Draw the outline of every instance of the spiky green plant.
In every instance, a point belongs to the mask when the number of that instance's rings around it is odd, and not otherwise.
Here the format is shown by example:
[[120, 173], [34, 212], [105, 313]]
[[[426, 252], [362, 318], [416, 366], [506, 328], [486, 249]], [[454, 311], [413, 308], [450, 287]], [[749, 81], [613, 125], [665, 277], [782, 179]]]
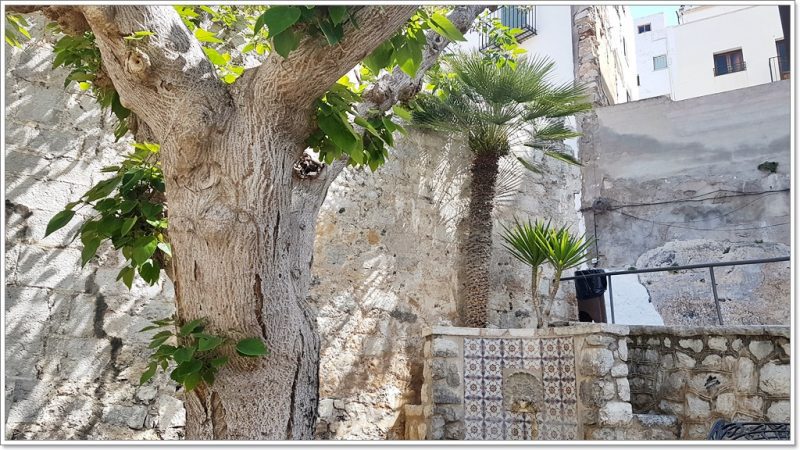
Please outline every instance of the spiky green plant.
[[[521, 58], [516, 64], [499, 66], [477, 52], [455, 54], [446, 59], [445, 69], [450, 74], [439, 81], [437, 91], [417, 97], [413, 119], [416, 124], [436, 130], [458, 134], [465, 137], [470, 151], [474, 154], [472, 162], [470, 188], [471, 196], [465, 220], [467, 230], [465, 243], [462, 247], [466, 278], [464, 284], [466, 297], [461, 316], [465, 326], [484, 327], [490, 288], [489, 278], [492, 241], [492, 213], [500, 158], [509, 155], [515, 145], [525, 145], [544, 150], [546, 155], [577, 163], [570, 155], [555, 150], [556, 143], [579, 135], [566, 124], [566, 117], [591, 109], [583, 87], [570, 83], [561, 84], [553, 81], [554, 63], [545, 57]], [[524, 166], [538, 170], [530, 163], [520, 158]]]
[[[558, 291], [562, 274], [565, 270], [576, 267], [585, 262], [588, 258], [586, 252], [593, 242], [582, 236], [577, 236], [570, 233], [567, 227], [562, 227], [555, 229], [550, 226], [550, 222], [544, 223], [539, 221], [523, 223], [516, 219], [513, 227], [504, 227], [504, 247], [517, 259], [532, 267], [532, 294], [534, 307], [537, 311], [537, 327], [542, 328], [548, 326], [553, 302]], [[544, 302], [539, 301], [538, 294], [540, 268], [545, 261], [553, 267], [554, 273], [547, 297]]]
[[504, 231], [502, 237], [504, 241], [504, 248], [513, 256], [520, 261], [530, 266], [532, 270], [531, 284], [532, 302], [536, 311], [538, 312], [540, 303], [538, 295], [542, 264], [547, 261], [547, 255], [541, 246], [537, 244], [538, 238], [537, 237], [545, 235], [550, 226], [549, 222], [545, 223], [538, 220], [532, 223], [530, 220], [524, 223], [515, 218], [512, 228], [502, 224]]

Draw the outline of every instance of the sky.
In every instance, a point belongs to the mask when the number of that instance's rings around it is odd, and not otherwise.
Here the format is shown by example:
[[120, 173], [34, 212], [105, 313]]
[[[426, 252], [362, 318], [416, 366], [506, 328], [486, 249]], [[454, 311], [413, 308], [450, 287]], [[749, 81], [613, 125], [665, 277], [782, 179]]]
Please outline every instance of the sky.
[[662, 12], [664, 13], [665, 21], [665, 26], [670, 26], [677, 25], [677, 17], [675, 13], [678, 9], [680, 5], [650, 5], [646, 6], [640, 5], [633, 5], [629, 7], [634, 19], [645, 16]]

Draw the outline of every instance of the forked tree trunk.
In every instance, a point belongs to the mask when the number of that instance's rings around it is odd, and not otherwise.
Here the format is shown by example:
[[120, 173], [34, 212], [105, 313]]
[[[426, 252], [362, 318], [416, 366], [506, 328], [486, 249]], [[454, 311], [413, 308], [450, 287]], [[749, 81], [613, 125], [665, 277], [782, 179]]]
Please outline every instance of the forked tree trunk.
[[[178, 320], [206, 319], [208, 332], [234, 340], [257, 336], [264, 340], [270, 352], [266, 357], [252, 358], [238, 357], [230, 346], [221, 350], [231, 357], [210, 386], [203, 383], [185, 397], [187, 439], [312, 439], [318, 398], [319, 337], [316, 328], [316, 314], [307, 303], [316, 219], [328, 188], [345, 163], [339, 160], [314, 179], [301, 180], [293, 176], [293, 167], [303, 153], [306, 139], [315, 128], [312, 122], [313, 104], [331, 85], [404, 25], [418, 7], [414, 5], [363, 7], [356, 13], [359, 27], [347, 26], [344, 39], [330, 47], [317, 37], [307, 35], [286, 60], [274, 53], [261, 66], [248, 69], [231, 87], [221, 83], [199, 44], [172, 7], [135, 5], [113, 6], [88, 5], [57, 7], [16, 7], [19, 13], [40, 10], [74, 34], [92, 30], [102, 57], [104, 73], [110, 77], [124, 105], [135, 113], [161, 147], [161, 158], [166, 184], [170, 239], [173, 249], [171, 274], [175, 287]], [[397, 71], [369, 93], [372, 107], [386, 108], [418, 91], [421, 75], [412, 81]], [[485, 6], [458, 7], [449, 17], [464, 32]], [[430, 33], [421, 70], [429, 69], [448, 42]], [[123, 38], [143, 29], [153, 33], [146, 40], [130, 41]], [[493, 193], [496, 170], [496, 160], [490, 185]]]
[[462, 320], [465, 326], [472, 327], [485, 327], [488, 319], [487, 313], [490, 289], [490, 266], [492, 246], [492, 234], [493, 226], [491, 213], [493, 209], [499, 163], [499, 156], [492, 153], [477, 153], [474, 157], [471, 169], [470, 194], [470, 200], [466, 217], [467, 233], [463, 252], [466, 280], [464, 280], [465, 292], [464, 304], [462, 308]]

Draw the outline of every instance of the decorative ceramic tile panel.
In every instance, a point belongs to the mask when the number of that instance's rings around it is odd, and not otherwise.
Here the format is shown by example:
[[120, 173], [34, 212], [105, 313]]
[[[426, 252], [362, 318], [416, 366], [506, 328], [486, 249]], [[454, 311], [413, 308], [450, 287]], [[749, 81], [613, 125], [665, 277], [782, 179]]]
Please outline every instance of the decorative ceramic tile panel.
[[503, 395], [504, 369], [514, 368], [541, 375], [543, 400], [534, 405], [537, 410], [536, 418], [539, 440], [577, 440], [577, 397], [574, 350], [572, 337], [539, 339], [465, 338], [464, 345], [465, 426], [467, 440], [531, 440], [531, 414], [512, 412], [504, 405]]

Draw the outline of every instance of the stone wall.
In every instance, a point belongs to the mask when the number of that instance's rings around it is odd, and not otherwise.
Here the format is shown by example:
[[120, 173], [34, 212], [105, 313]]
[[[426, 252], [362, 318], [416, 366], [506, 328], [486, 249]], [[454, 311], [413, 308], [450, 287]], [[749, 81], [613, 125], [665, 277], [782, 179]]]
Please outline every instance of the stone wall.
[[[532, 440], [531, 414], [536, 416], [536, 440], [705, 440], [715, 420], [788, 422], [790, 414], [790, 344], [788, 327], [715, 327], [693, 328], [572, 323], [546, 330], [522, 329], [487, 329], [435, 327], [429, 331], [424, 345], [425, 363], [421, 405], [407, 406], [406, 439], [451, 440]], [[521, 401], [528, 401], [528, 414], [520, 413]]]
[[[99, 169], [119, 161], [119, 155], [130, 150], [127, 142], [113, 143], [113, 119], [98, 110], [95, 100], [73, 86], [65, 90], [62, 83], [69, 71], [52, 69], [52, 39], [36, 40], [23, 50], [6, 47], [5, 72], [5, 275], [5, 411], [6, 439], [180, 439], [185, 415], [181, 401], [175, 398], [176, 386], [161, 374], [153, 383], [138, 387], [138, 378], [145, 369], [148, 335], [136, 332], [153, 320], [173, 314], [172, 286], [164, 280], [151, 288], [137, 282], [131, 291], [115, 280], [123, 262], [117, 252], [107, 248], [99, 250], [100, 257], [80, 269], [81, 242], [72, 240], [78, 221], [44, 239], [46, 223], [68, 202], [76, 199], [104, 176]], [[92, 213], [78, 211], [80, 218]]]
[[619, 439], [624, 438], [626, 428], [633, 419], [626, 365], [627, 355], [626, 327], [596, 324], [575, 324], [546, 330], [524, 329], [487, 329], [434, 327], [427, 336], [424, 348], [425, 357], [424, 383], [422, 389], [422, 419], [407, 423], [406, 435], [433, 440], [552, 440]]
[[629, 376], [632, 406], [637, 413], [653, 413], [674, 416], [680, 424], [680, 439], [705, 439], [715, 420], [769, 422], [789, 422], [791, 407], [790, 397], [791, 381], [789, 327], [715, 327], [687, 328], [631, 326], [628, 339], [629, 355]]

